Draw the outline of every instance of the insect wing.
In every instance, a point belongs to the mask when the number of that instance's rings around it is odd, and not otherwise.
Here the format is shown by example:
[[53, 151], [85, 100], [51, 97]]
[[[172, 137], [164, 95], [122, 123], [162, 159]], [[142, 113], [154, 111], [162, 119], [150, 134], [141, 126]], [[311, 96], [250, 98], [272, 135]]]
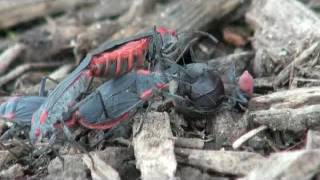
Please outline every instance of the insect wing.
[[83, 100], [84, 103], [80, 106], [79, 111], [81, 117], [88, 123], [99, 123], [103, 121], [107, 121], [116, 118], [129, 111], [131, 107], [139, 101], [137, 94], [129, 91], [135, 90], [136, 75], [133, 71], [116, 79], [108, 81], [100, 86], [94, 94], [94, 97], [89, 97]]
[[9, 120], [21, 125], [30, 125], [31, 119], [32, 119], [32, 115], [41, 105], [45, 101], [46, 97], [32, 96], [22, 96], [20, 97], [16, 97], [12, 98], [5, 102], [0, 105], [0, 116], [4, 118], [5, 119]]
[[43, 104], [46, 99], [46, 97], [34, 96], [28, 96], [24, 97], [20, 97], [16, 107], [16, 114], [15, 118], [17, 122], [22, 123], [28, 125], [30, 125], [33, 113]]

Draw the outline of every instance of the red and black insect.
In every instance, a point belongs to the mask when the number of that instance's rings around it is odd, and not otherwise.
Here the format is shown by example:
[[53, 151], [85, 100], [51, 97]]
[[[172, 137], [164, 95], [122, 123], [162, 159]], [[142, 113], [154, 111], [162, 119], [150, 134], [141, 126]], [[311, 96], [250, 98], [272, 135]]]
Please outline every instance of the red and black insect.
[[[131, 116], [130, 112], [134, 110], [137, 106], [131, 107], [121, 115], [110, 115], [106, 112], [107, 107], [102, 107], [104, 118], [92, 117], [88, 117], [93, 111], [88, 107], [74, 111], [75, 105], [81, 100], [80, 97], [87, 92], [91, 82], [94, 77], [103, 77], [107, 79], [111, 79], [116, 78], [133, 70], [145, 67], [146, 62], [153, 67], [151, 70], [155, 67], [159, 67], [162, 72], [173, 67], [179, 67], [172, 69], [178, 70], [178, 74], [181, 72], [188, 74], [187, 70], [183, 67], [176, 64], [176, 61], [184, 51], [185, 48], [178, 46], [180, 40], [174, 31], [170, 31], [163, 28], [157, 28], [150, 31], [137, 35], [127, 39], [110, 42], [102, 45], [97, 49], [89, 53], [76, 69], [60, 83], [52, 92], [41, 106], [33, 115], [31, 126], [30, 137], [33, 143], [43, 136], [54, 131], [55, 125], [68, 119], [77, 119], [80, 124], [89, 128], [99, 129], [105, 129], [113, 126], [118, 123]], [[193, 91], [182, 91], [189, 94], [188, 98], [181, 97], [184, 101], [189, 103], [195, 110], [203, 110], [204, 108], [201, 99], [206, 99], [206, 97], [200, 97], [195, 94], [195, 86], [188, 86], [193, 87]], [[97, 91], [98, 93], [87, 96], [94, 100], [85, 101], [89, 104], [97, 104], [97, 98], [102, 102], [109, 103], [110, 100], [108, 94], [113, 94], [119, 90], [126, 90], [126, 88], [118, 88], [103, 95], [102, 90], [106, 92], [106, 87], [102, 87]], [[214, 97], [209, 99], [213, 103], [219, 104], [215, 96], [224, 91], [218, 78], [212, 78], [210, 86], [214, 86], [210, 93], [199, 91], [201, 95]], [[201, 78], [192, 78], [197, 80], [188, 83], [190, 84], [195, 83], [199, 85]], [[122, 81], [114, 79], [113, 83]], [[146, 93], [152, 93], [152, 91], [146, 91]], [[170, 76], [174, 74], [167, 72]], [[210, 73], [206, 78], [210, 78]], [[211, 108], [210, 106], [205, 108]]]
[[[136, 70], [138, 71], [133, 71], [118, 78], [106, 82], [100, 86], [93, 92], [71, 108], [69, 114], [72, 114], [70, 119], [63, 119], [63, 121], [67, 126], [71, 126], [76, 123], [77, 123], [89, 129], [94, 129], [105, 130], [114, 127], [123, 121], [130, 119], [144, 103], [158, 95], [169, 96], [181, 101], [184, 98], [178, 94], [170, 94], [168, 90], [168, 83], [177, 76], [169, 74], [165, 72], [152, 72], [145, 70]], [[183, 76], [186, 78], [184, 79], [179, 78], [179, 85], [181, 89], [185, 87], [185, 83], [188, 83], [189, 87], [194, 91], [199, 91], [197, 96], [199, 95], [208, 96], [207, 91], [216, 91], [216, 86], [206, 88], [205, 92], [200, 91], [194, 84], [189, 84], [190, 75], [189, 77]], [[194, 109], [205, 111], [206, 110], [204, 106], [200, 106], [201, 104], [193, 99], [185, 99], [188, 103], [193, 102]], [[209, 99], [212, 101], [216, 101], [217, 97], [223, 95], [223, 88], [222, 91], [217, 92], [211, 97], [216, 99]], [[46, 128], [52, 128], [49, 126], [41, 126], [30, 133], [36, 133]], [[206, 78], [211, 82], [212, 78], [208, 76], [203, 76]], [[191, 97], [196, 96], [193, 94], [183, 94]], [[57, 123], [52, 126], [55, 128], [61, 125]], [[219, 103], [214, 103], [215, 107]], [[193, 79], [199, 79], [198, 76]]]
[[32, 114], [42, 105], [46, 98], [45, 97], [37, 96], [18, 96], [16, 97], [12, 97], [10, 98], [6, 101], [0, 104], [0, 118], [8, 121], [13, 123], [13, 126], [2, 135], [0, 139], [6, 139], [12, 136], [18, 132], [22, 130], [24, 130], [28, 131], [30, 127], [31, 123]]
[[138, 109], [142, 107], [144, 103], [154, 97], [156, 91], [163, 91], [167, 87], [168, 80], [162, 74], [145, 70], [140, 70], [131, 72], [117, 79], [114, 79], [105, 83], [98, 88], [91, 94], [81, 101], [76, 107], [73, 118], [83, 126], [90, 129], [98, 129], [102, 130], [112, 128], [123, 121], [131, 118], [135, 114]]
[[10, 98], [6, 101], [0, 104], [0, 119], [4, 119], [22, 126], [29, 126], [31, 125], [30, 120], [32, 117], [33, 112], [34, 112], [42, 105], [46, 98], [45, 97], [37, 96], [15, 96], [17, 97], [12, 97]]
[[[46, 131], [53, 131], [53, 125], [72, 115], [69, 112], [70, 107], [74, 104], [76, 104], [80, 96], [85, 93], [90, 85], [92, 78], [96, 76], [108, 78], [108, 79], [118, 77], [123, 74], [128, 72], [135, 68], [142, 68], [146, 60], [155, 65], [156, 60], [160, 60], [165, 49], [166, 48], [172, 48], [171, 43], [176, 41], [170, 39], [176, 39], [175, 32], [170, 31], [163, 28], [159, 28], [132, 37], [127, 39], [110, 42], [102, 45], [94, 51], [90, 52], [75, 70], [61, 82], [58, 85], [51, 93], [46, 100], [36, 112], [34, 113], [31, 128], [30, 138], [34, 140], [38, 139], [42, 134], [46, 134]], [[42, 129], [38, 127], [47, 127]], [[162, 56], [164, 57], [168, 58], [168, 56]], [[168, 53], [173, 51], [167, 51]], [[165, 38], [167, 42], [164, 41]]]
[[[165, 72], [152, 72], [145, 70], [140, 70], [131, 72], [121, 77], [104, 83], [88, 96], [76, 104], [70, 105], [69, 111], [70, 117], [63, 119], [64, 123], [68, 126], [72, 126], [76, 123], [90, 129], [108, 129], [114, 127], [123, 121], [130, 119], [138, 109], [142, 107], [144, 103], [160, 93], [165, 96], [170, 95], [175, 101], [175, 106], [180, 112], [189, 114], [205, 114], [214, 112], [216, 107], [220, 104], [221, 99], [224, 95], [224, 90], [222, 82], [218, 74], [216, 74], [214, 70], [207, 68], [206, 64], [194, 63], [186, 66], [188, 74], [176, 75]], [[0, 115], [3, 117], [22, 125], [29, 127], [32, 114], [35, 111], [45, 102], [46, 97], [31, 96], [13, 97], [0, 105]], [[245, 103], [238, 98], [239, 96], [245, 98], [252, 95], [253, 82], [251, 76], [246, 70], [239, 79], [238, 83], [234, 83], [237, 95], [232, 98], [240, 103]], [[175, 94], [168, 93], [168, 83], [173, 80], [177, 81], [178, 86]], [[38, 131], [36, 128], [34, 132], [30, 131], [30, 133], [36, 133], [43, 128], [52, 128], [49, 126], [40, 126]], [[53, 128], [61, 127], [60, 122], [53, 124]]]
[[[222, 76], [226, 76], [224, 74], [220, 75], [215, 68], [211, 67], [204, 63], [193, 63], [186, 65], [185, 69], [189, 73], [182, 73], [180, 80], [178, 83], [179, 84], [177, 89], [176, 94], [183, 97], [174, 101], [175, 107], [178, 111], [186, 115], [190, 118], [195, 117], [208, 115], [216, 113], [218, 107], [226, 98], [230, 103], [231, 107], [242, 106], [246, 106], [250, 97], [252, 96], [253, 92], [253, 79], [249, 72], [245, 71], [239, 78], [238, 81], [235, 72], [235, 67], [232, 65], [229, 69], [226, 75], [229, 81], [222, 81]], [[227, 89], [232, 92], [225, 92], [226, 88]]]
[[[89, 129], [108, 129], [113, 127], [125, 120], [130, 119], [141, 106], [153, 96], [155, 91], [161, 91], [167, 87], [168, 79], [160, 73], [156, 72], [151, 73], [150, 71], [144, 70], [139, 70], [137, 71], [133, 71], [118, 78], [106, 82], [100, 86], [88, 96], [78, 103], [69, 108], [70, 112], [66, 112], [71, 114], [70, 118], [63, 119], [64, 124], [71, 126], [77, 123]], [[42, 130], [49, 132], [44, 128], [53, 128], [50, 126], [46, 126], [42, 125], [35, 129], [31, 129], [29, 133], [37, 133]], [[55, 128], [60, 127], [60, 123], [58, 122], [52, 125]]]

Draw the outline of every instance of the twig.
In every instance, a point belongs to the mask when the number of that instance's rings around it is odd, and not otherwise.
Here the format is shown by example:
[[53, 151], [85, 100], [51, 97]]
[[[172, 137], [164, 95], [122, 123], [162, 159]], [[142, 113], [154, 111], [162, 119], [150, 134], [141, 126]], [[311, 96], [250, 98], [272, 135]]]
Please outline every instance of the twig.
[[15, 26], [23, 22], [25, 22], [50, 14], [60, 12], [84, 5], [88, 5], [89, 3], [93, 4], [93, 1], [89, 2], [85, 0], [68, 0], [70, 1], [60, 0], [51, 1], [43, 0], [25, 0], [23, 1], [8, 1], [12, 3], [8, 3], [7, 1], [0, 1], [0, 29], [3, 29]]
[[263, 125], [251, 130], [245, 134], [243, 135], [235, 141], [232, 145], [233, 149], [237, 149], [242, 146], [242, 144], [249, 140], [251, 138], [255, 136], [262, 131], [268, 128], [266, 127], [268, 126]]
[[22, 74], [27, 71], [35, 69], [48, 68], [52, 68], [65, 64], [65, 62], [41, 62], [39, 63], [26, 63], [21, 65], [17, 67], [7, 74], [1, 77], [0, 78], [0, 87], [11, 81], [15, 79]]
[[312, 44], [309, 48], [304, 51], [288, 65], [281, 71], [275, 79], [274, 82], [274, 86], [279, 86], [286, 82], [287, 82], [288, 79], [291, 71], [293, 67], [299, 65], [303, 62], [308, 58], [315, 52], [318, 52], [320, 47], [320, 43], [319, 42], [315, 42], [317, 43]]
[[197, 167], [207, 171], [207, 170], [216, 172], [220, 173], [236, 175], [240, 176], [241, 175], [245, 175], [258, 166], [262, 165], [266, 159], [262, 156], [256, 153], [248, 152], [227, 151], [205, 150], [199, 150], [179, 148], [175, 148], [175, 153], [182, 158], [177, 160], [183, 163]]
[[65, 64], [54, 71], [49, 75], [47, 76], [53, 79], [61, 79], [65, 77], [72, 69], [75, 66], [72, 64]]
[[265, 140], [274, 152], [280, 152], [280, 149], [276, 146], [274, 142], [267, 138], [264, 138]]
[[320, 161], [320, 150], [296, 150], [298, 151], [286, 152], [274, 153], [270, 156], [268, 158], [264, 163], [257, 167], [252, 171], [250, 173], [247, 177], [241, 179], [243, 180], [267, 180], [265, 179], [271, 180], [280, 179], [284, 180], [297, 179], [311, 179], [317, 175], [319, 171]]
[[296, 132], [301, 132], [308, 128], [315, 128], [319, 127], [320, 121], [320, 105], [316, 104], [318, 105], [313, 105], [305, 106], [293, 109], [294, 108], [283, 108], [277, 109], [273, 108], [266, 110], [253, 111], [249, 113], [249, 120], [262, 125], [267, 125], [269, 128], [277, 130], [290, 130]]
[[[109, 180], [120, 180], [120, 177], [118, 172], [111, 166], [105, 162], [96, 154], [94, 154], [92, 155], [93, 161], [90, 159], [89, 155], [85, 154], [84, 154], [82, 158], [83, 162], [87, 165], [91, 172], [92, 179], [95, 180], [104, 180], [102, 179]], [[93, 163], [94, 160], [94, 165]]]
[[280, 91], [265, 95], [257, 97], [252, 98], [249, 103], [249, 109], [252, 111], [271, 109], [290, 108], [296, 108], [308, 105], [320, 104], [320, 87], [318, 86], [319, 87], [314, 87], [298, 88], [290, 90]]
[[150, 12], [152, 12], [155, 6], [157, 1], [153, 0], [135, 0], [131, 5], [131, 6], [127, 13], [120, 17], [119, 20], [122, 24], [125, 24], [131, 21], [137, 17], [141, 17]]
[[25, 45], [21, 43], [17, 43], [10, 47], [5, 50], [0, 56], [0, 74], [3, 74], [7, 69], [12, 62], [16, 60], [19, 56], [26, 48], [26, 46]]
[[175, 147], [189, 148], [196, 149], [203, 149], [205, 140], [204, 140], [197, 138], [188, 138], [179, 137], [175, 138]]
[[291, 65], [291, 69], [289, 73], [289, 89], [292, 89], [294, 87], [292, 85], [295, 74], [295, 70], [296, 62], [295, 61], [291, 62], [294, 64]]
[[273, 89], [273, 83], [271, 77], [258, 77], [260, 78], [255, 78], [254, 81], [254, 88], [257, 89], [255, 88], [268, 89]]

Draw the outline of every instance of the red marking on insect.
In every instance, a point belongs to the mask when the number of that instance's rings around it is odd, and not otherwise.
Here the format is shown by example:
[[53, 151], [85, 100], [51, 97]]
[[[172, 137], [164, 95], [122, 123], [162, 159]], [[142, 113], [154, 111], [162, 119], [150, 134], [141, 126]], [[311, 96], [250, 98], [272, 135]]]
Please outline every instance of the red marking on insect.
[[145, 100], [149, 99], [153, 94], [153, 93], [152, 89], [147, 89], [149, 90], [145, 90], [140, 96], [140, 99]]
[[3, 116], [3, 117], [9, 120], [13, 120], [15, 118], [15, 114], [11, 112], [8, 113]]
[[124, 55], [119, 52], [118, 53], [117, 57], [116, 70], [116, 74], [115, 72], [116, 76], [119, 76], [121, 71], [121, 69], [122, 57], [126, 57]]
[[102, 130], [109, 129], [121, 123], [121, 122], [126, 120], [129, 119], [129, 112], [127, 112], [125, 113], [119, 117], [110, 121], [105, 122], [101, 123], [92, 124], [85, 122], [85, 120], [86, 119], [80, 118], [79, 123], [83, 126], [90, 129]]
[[42, 112], [40, 116], [40, 123], [42, 126], [45, 122], [48, 116], [48, 111], [46, 110]]
[[[77, 117], [76, 113], [73, 113], [71, 118], [65, 122], [64, 123], [66, 126], [70, 128], [70, 127], [74, 126], [77, 122]], [[56, 123], [55, 125], [54, 123], [54, 128], [62, 128], [62, 124], [60, 123]]]
[[[121, 70], [124, 69], [122, 66], [127, 65], [127, 67], [125, 67], [126, 71], [127, 72], [132, 70], [132, 68], [136, 67], [143, 66], [144, 62], [144, 57], [145, 53], [148, 48], [149, 41], [148, 38], [144, 38], [139, 40], [129, 42], [116, 49], [99, 54], [94, 56], [89, 66], [89, 67], [91, 71], [94, 76], [100, 76], [105, 75], [103, 76], [109, 75], [110, 71], [114, 71], [115, 75], [118, 76], [122, 74]], [[111, 68], [115, 68], [116, 69], [111, 69]], [[114, 66], [110, 65], [114, 64]]]
[[146, 75], [146, 76], [150, 75], [150, 71], [142, 69], [138, 69], [140, 70], [137, 70], [137, 74], [140, 75]]
[[176, 31], [174, 30], [169, 30], [163, 27], [157, 27], [156, 30], [158, 32], [162, 35], [167, 34], [167, 33], [172, 35], [175, 36], [176, 36]]
[[41, 132], [40, 128], [36, 128], [38, 129], [35, 129], [35, 136], [38, 137], [40, 136]]
[[157, 83], [156, 86], [158, 89], [164, 89], [170, 86], [168, 85], [170, 84], [164, 83]]
[[241, 90], [246, 93], [248, 94], [246, 95], [252, 96], [254, 88], [254, 82], [253, 78], [250, 73], [246, 70], [240, 77], [238, 83], [240, 90]]

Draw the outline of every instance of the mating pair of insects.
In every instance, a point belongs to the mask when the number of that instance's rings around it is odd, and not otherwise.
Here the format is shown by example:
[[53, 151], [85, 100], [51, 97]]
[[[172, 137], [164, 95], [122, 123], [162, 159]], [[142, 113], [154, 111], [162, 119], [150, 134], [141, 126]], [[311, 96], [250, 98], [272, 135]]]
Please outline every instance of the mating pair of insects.
[[[0, 105], [0, 115], [21, 125], [32, 126], [29, 133], [32, 144], [38, 141], [43, 137], [53, 134], [59, 126], [71, 126], [76, 123], [90, 129], [110, 129], [125, 120], [130, 119], [143, 104], [157, 95], [171, 96], [176, 101], [175, 105], [181, 109], [189, 107], [199, 113], [208, 112], [216, 106], [224, 94], [223, 84], [218, 74], [206, 68], [193, 68], [191, 63], [189, 68], [177, 64], [178, 60], [182, 58], [184, 53], [188, 50], [190, 43], [186, 43], [190, 37], [185, 33], [177, 33], [168, 29], [156, 27], [146, 32], [125, 39], [107, 42], [89, 53], [74, 71], [58, 84], [54, 90], [47, 97], [33, 96], [28, 96], [13, 98]], [[245, 72], [236, 84], [234, 99], [245, 102], [252, 93], [253, 84], [251, 75]], [[96, 77], [101, 77], [108, 80], [88, 95], [84, 96], [90, 88], [92, 81]], [[169, 88], [170, 82], [176, 82], [175, 88]]]

